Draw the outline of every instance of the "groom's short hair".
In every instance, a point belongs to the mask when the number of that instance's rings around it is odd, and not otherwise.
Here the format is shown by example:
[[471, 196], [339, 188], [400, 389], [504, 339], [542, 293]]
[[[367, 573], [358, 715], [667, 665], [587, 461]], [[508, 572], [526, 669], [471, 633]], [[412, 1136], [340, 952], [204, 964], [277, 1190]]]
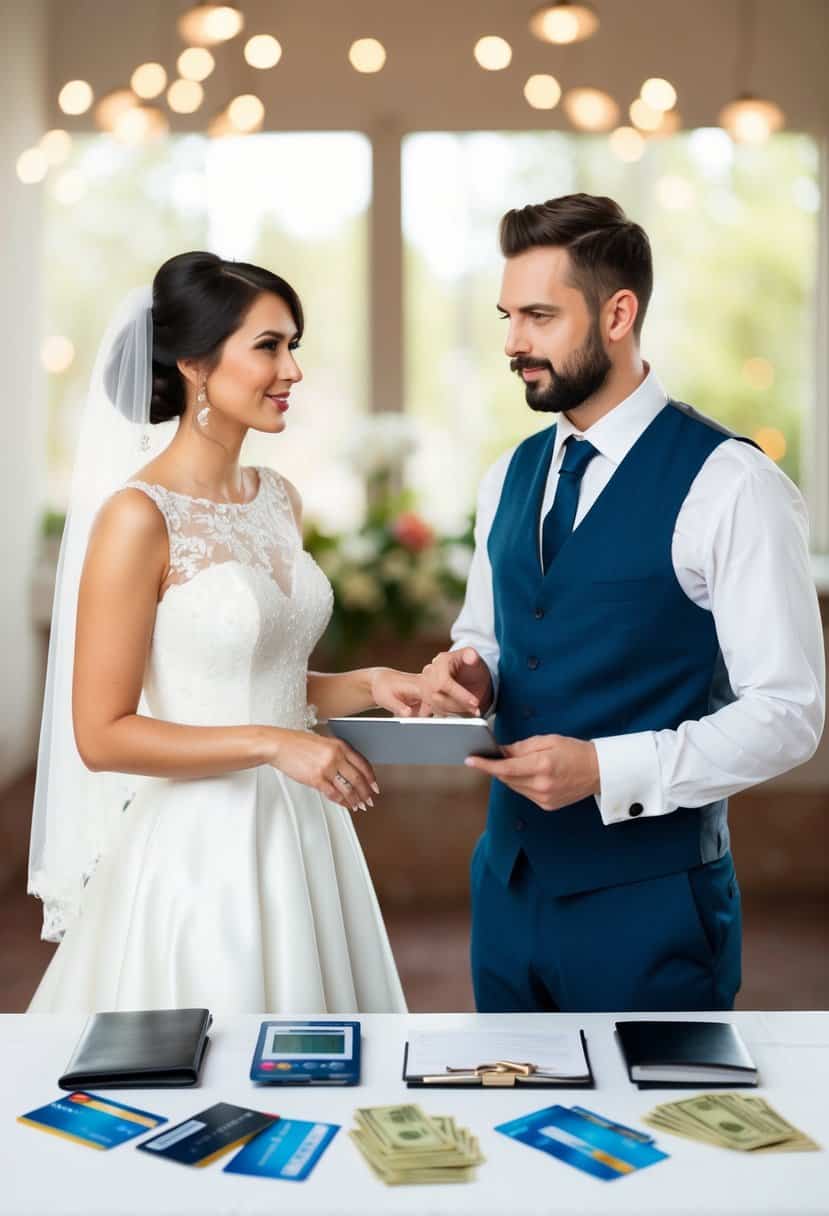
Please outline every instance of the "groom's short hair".
[[500, 225], [500, 244], [503, 255], [509, 258], [536, 247], [561, 247], [568, 251], [572, 268], [571, 282], [582, 292], [593, 315], [597, 315], [601, 303], [617, 291], [627, 288], [637, 296], [638, 310], [633, 332], [639, 337], [652, 291], [653, 273], [650, 243], [643, 228], [627, 218], [621, 207], [609, 197], [577, 193], [510, 210], [502, 218]]

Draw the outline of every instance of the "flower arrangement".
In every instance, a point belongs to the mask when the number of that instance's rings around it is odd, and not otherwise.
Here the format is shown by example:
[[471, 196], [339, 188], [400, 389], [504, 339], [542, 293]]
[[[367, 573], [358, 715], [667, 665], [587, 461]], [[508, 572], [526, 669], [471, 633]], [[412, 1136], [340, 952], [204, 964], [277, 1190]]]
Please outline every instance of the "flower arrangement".
[[324, 642], [338, 659], [344, 659], [376, 633], [385, 631], [400, 639], [412, 637], [423, 626], [441, 621], [448, 607], [462, 602], [472, 551], [472, 529], [457, 537], [439, 537], [411, 507], [409, 495], [401, 494], [374, 501], [360, 530], [353, 534], [328, 537], [312, 526], [305, 535], [305, 545], [332, 583], [335, 607]]
[[358, 531], [336, 536], [325, 535], [312, 525], [305, 534], [305, 546], [327, 575], [334, 589], [334, 610], [324, 643], [340, 662], [375, 635], [384, 632], [398, 639], [408, 639], [425, 626], [442, 621], [448, 610], [462, 602], [474, 544], [471, 520], [463, 534], [441, 537], [416, 510], [411, 492], [397, 489], [404, 461], [417, 445], [411, 422], [405, 415], [386, 413], [371, 416], [351, 433], [348, 454], [355, 469], [366, 479], [369, 504], [363, 524]]

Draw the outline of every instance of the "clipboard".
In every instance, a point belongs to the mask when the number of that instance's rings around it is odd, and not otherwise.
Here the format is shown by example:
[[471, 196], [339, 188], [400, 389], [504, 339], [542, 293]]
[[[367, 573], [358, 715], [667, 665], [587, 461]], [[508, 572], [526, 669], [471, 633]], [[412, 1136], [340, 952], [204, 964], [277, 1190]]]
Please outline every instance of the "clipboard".
[[596, 1088], [588, 1051], [585, 1033], [580, 1028], [579, 1035], [587, 1073], [580, 1077], [539, 1074], [534, 1064], [528, 1062], [506, 1061], [496, 1061], [480, 1063], [474, 1070], [460, 1069], [454, 1070], [447, 1066], [447, 1072], [421, 1076], [408, 1075], [409, 1041], [405, 1045], [403, 1061], [402, 1078], [408, 1088], [438, 1089], [443, 1088], [499, 1088], [545, 1089]]
[[495, 739], [487, 722], [482, 718], [447, 717], [410, 718], [357, 716], [352, 717], [328, 718], [327, 725], [333, 734], [342, 739], [374, 765], [381, 764], [436, 765], [461, 764], [470, 755], [500, 760], [503, 756], [502, 749]]

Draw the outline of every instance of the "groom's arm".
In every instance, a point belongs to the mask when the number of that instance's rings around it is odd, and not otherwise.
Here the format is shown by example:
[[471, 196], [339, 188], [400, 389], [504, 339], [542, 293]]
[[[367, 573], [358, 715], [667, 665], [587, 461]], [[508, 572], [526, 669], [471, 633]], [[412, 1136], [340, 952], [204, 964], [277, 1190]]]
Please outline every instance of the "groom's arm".
[[492, 574], [488, 551], [488, 538], [497, 509], [507, 469], [513, 454], [511, 449], [488, 469], [482, 480], [478, 492], [474, 533], [475, 547], [468, 577], [463, 607], [451, 629], [451, 652], [469, 648], [473, 649], [485, 663], [490, 673], [492, 693], [489, 704], [480, 707], [481, 714], [494, 711], [498, 693], [498, 666], [500, 650], [495, 634]]

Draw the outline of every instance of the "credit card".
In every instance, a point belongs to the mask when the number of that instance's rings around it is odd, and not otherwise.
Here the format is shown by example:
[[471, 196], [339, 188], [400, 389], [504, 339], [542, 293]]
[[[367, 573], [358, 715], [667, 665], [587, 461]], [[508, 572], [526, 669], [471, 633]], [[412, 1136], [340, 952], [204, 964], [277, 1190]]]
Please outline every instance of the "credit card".
[[278, 1117], [227, 1103], [218, 1103], [187, 1120], [137, 1146], [140, 1150], [186, 1165], [204, 1167], [231, 1150], [245, 1143], [276, 1121]]
[[339, 1125], [281, 1118], [247, 1144], [241, 1150], [223, 1169], [227, 1172], [268, 1177], [302, 1182], [311, 1172], [339, 1129]]
[[642, 1143], [653, 1144], [654, 1137], [642, 1131], [617, 1122], [581, 1106], [577, 1105], [569, 1109], [577, 1114], [603, 1127]]
[[653, 1145], [631, 1137], [629, 1128], [619, 1132], [603, 1124], [603, 1117], [590, 1112], [588, 1118], [567, 1107], [556, 1105], [497, 1126], [496, 1130], [602, 1180], [613, 1180], [665, 1159], [667, 1155]]
[[154, 1114], [84, 1091], [77, 1091], [64, 1096], [49, 1104], [18, 1117], [17, 1122], [70, 1139], [97, 1149], [107, 1150], [154, 1129], [167, 1121], [166, 1117]]

